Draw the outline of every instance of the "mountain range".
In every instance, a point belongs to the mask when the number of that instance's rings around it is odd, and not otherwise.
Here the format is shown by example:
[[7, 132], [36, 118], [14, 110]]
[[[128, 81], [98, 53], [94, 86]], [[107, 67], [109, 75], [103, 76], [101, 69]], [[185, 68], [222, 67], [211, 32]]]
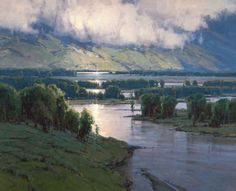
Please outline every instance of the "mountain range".
[[208, 28], [202, 29], [196, 32], [194, 40], [188, 43], [182, 48], [171, 50], [163, 49], [155, 47], [120, 47], [104, 45], [99, 45], [91, 43], [79, 42], [70, 37], [56, 35], [51, 28], [40, 23], [34, 26], [40, 31], [37, 35], [26, 34], [18, 32], [14, 32], [4, 29], [0, 29], [0, 68], [41, 68], [48, 69], [61, 68], [73, 70], [100, 70], [119, 71], [142, 70], [167, 70], [202, 71], [212, 71], [216, 72], [221, 71], [228, 72], [236, 71], [236, 15], [227, 16], [223, 14], [218, 21], [208, 21]]

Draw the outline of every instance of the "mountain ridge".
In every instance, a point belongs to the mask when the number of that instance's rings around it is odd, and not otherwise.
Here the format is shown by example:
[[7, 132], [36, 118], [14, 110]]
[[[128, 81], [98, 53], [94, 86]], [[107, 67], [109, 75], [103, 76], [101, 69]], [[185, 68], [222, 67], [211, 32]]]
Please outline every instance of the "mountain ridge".
[[146, 48], [144, 47], [119, 47], [93, 44], [92, 42], [79, 42], [69, 37], [63, 37], [53, 34], [53, 30], [45, 25], [41, 24], [35, 25], [39, 32], [38, 36], [15, 32], [15, 33], [5, 30], [0, 30], [0, 68], [44, 68], [46, 69], [61, 68], [73, 70], [98, 70], [119, 71], [142, 70], [166, 70], [203, 71], [212, 71], [216, 72], [221, 71], [229, 72], [236, 71], [236, 44], [234, 43], [236, 39], [236, 27], [234, 26], [236, 22], [236, 15], [228, 16], [223, 15], [220, 21], [209, 21], [209, 28], [200, 30], [194, 35], [198, 37], [193, 42], [189, 43], [182, 49], [167, 50], [153, 47]]

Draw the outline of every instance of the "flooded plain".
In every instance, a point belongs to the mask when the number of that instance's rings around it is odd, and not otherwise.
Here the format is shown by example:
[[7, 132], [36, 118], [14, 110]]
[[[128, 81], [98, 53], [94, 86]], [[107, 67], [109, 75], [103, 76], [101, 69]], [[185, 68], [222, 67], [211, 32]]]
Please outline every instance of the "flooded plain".
[[[236, 139], [230, 138], [221, 138], [208, 135], [202, 135], [175, 131], [172, 126], [156, 124], [149, 122], [132, 121], [128, 116], [133, 114], [130, 110], [130, 105], [103, 105], [91, 104], [93, 105], [74, 106], [78, 112], [85, 108], [91, 111], [100, 130], [100, 135], [107, 137], [113, 137], [117, 139], [125, 141], [131, 145], [140, 146], [140, 149], [135, 150], [133, 157], [129, 161], [127, 167], [129, 175], [133, 183], [131, 189], [134, 191], [151, 191], [152, 187], [150, 182], [142, 173], [143, 169], [152, 175], [171, 184], [180, 186], [190, 191], [236, 191]], [[135, 109], [139, 109], [138, 104]], [[139, 111], [134, 112], [139, 114]]]

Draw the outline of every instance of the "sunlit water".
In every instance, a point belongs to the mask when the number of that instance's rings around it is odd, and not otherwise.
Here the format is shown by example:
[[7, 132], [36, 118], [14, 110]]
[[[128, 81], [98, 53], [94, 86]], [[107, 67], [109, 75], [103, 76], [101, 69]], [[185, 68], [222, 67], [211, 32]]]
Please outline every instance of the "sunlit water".
[[[84, 105], [75, 107], [79, 112], [84, 108], [89, 109], [92, 113], [96, 122], [100, 128], [100, 135], [107, 137], [113, 137], [125, 141], [131, 145], [144, 147], [135, 151], [133, 156], [128, 163], [128, 172], [133, 182], [132, 190], [137, 191], [147, 191], [152, 190], [149, 181], [141, 175], [141, 169], [146, 169], [152, 174], [161, 179], [180, 186], [192, 191], [236, 191], [236, 139], [222, 138], [218, 138], [206, 135], [200, 135], [174, 131], [171, 126], [154, 124], [149, 122], [143, 122], [133, 121], [129, 118], [124, 116], [132, 115], [129, 105]], [[139, 105], [135, 107], [138, 109]]]

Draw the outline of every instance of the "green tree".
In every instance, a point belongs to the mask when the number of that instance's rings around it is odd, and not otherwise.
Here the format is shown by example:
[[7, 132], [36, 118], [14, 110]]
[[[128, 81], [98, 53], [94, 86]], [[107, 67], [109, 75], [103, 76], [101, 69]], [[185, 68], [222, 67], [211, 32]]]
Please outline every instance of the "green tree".
[[82, 111], [80, 117], [80, 123], [79, 134], [79, 138], [83, 140], [91, 133], [92, 129], [92, 125], [94, 124], [94, 120], [92, 116], [88, 111], [88, 109], [87, 111], [86, 109]]
[[192, 83], [192, 86], [198, 86], [198, 83], [195, 79]]
[[153, 94], [144, 94], [141, 98], [141, 107], [142, 115], [146, 117], [154, 117], [159, 118], [161, 115], [161, 100], [159, 95]]
[[48, 88], [53, 94], [53, 95], [56, 100], [56, 111], [54, 117], [54, 125], [57, 129], [62, 130], [64, 130], [63, 123], [66, 112], [67, 111], [69, 107], [67, 101], [65, 99], [65, 93], [55, 85], [49, 85]]
[[184, 86], [188, 87], [191, 86], [191, 82], [189, 80], [185, 80], [184, 85]]
[[234, 99], [230, 101], [229, 104], [229, 114], [230, 116], [229, 115], [230, 121], [232, 123], [236, 122], [236, 99]]
[[229, 123], [230, 119], [230, 115], [229, 104], [230, 102], [226, 99], [222, 99], [218, 101], [214, 104], [213, 111], [212, 120], [211, 118], [210, 126], [214, 127], [218, 127], [222, 124], [224, 124]]
[[130, 101], [131, 111], [134, 112], [134, 106], [135, 104], [133, 99]]
[[56, 116], [57, 108], [57, 100], [55, 96], [55, 91], [52, 90], [52, 87], [49, 88], [44, 85], [37, 84], [31, 87], [27, 88], [26, 88], [21, 92], [22, 110], [23, 115], [25, 115], [27, 119], [28, 119], [32, 120], [35, 124], [36, 125], [38, 124], [43, 126], [44, 131], [46, 131], [53, 125], [55, 114]]
[[15, 121], [19, 119], [20, 115], [20, 99], [19, 99], [17, 91], [13, 88], [7, 85], [1, 84], [0, 85], [0, 120], [3, 121]]
[[204, 95], [202, 94], [195, 94], [191, 96], [187, 99], [187, 104], [188, 114], [189, 118], [192, 118], [193, 124], [194, 127], [196, 122], [198, 120], [199, 120], [201, 114], [205, 111], [206, 103], [206, 99]]
[[118, 87], [114, 86], [108, 86], [110, 87], [106, 88], [105, 93], [105, 98], [112, 99], [120, 99], [121, 95], [121, 91]]
[[213, 104], [209, 102], [209, 103], [206, 104], [204, 114], [204, 119], [209, 120], [211, 119], [212, 115], [212, 110]]
[[165, 81], [164, 80], [160, 80], [160, 87], [163, 88], [165, 87]]
[[64, 128], [78, 135], [79, 131], [80, 122], [80, 118], [79, 113], [71, 109], [67, 111], [66, 111], [64, 119]]
[[169, 96], [165, 97], [164, 97], [162, 101], [162, 118], [169, 118], [173, 117], [173, 116], [175, 112], [175, 108], [177, 104], [177, 102], [176, 98]]

